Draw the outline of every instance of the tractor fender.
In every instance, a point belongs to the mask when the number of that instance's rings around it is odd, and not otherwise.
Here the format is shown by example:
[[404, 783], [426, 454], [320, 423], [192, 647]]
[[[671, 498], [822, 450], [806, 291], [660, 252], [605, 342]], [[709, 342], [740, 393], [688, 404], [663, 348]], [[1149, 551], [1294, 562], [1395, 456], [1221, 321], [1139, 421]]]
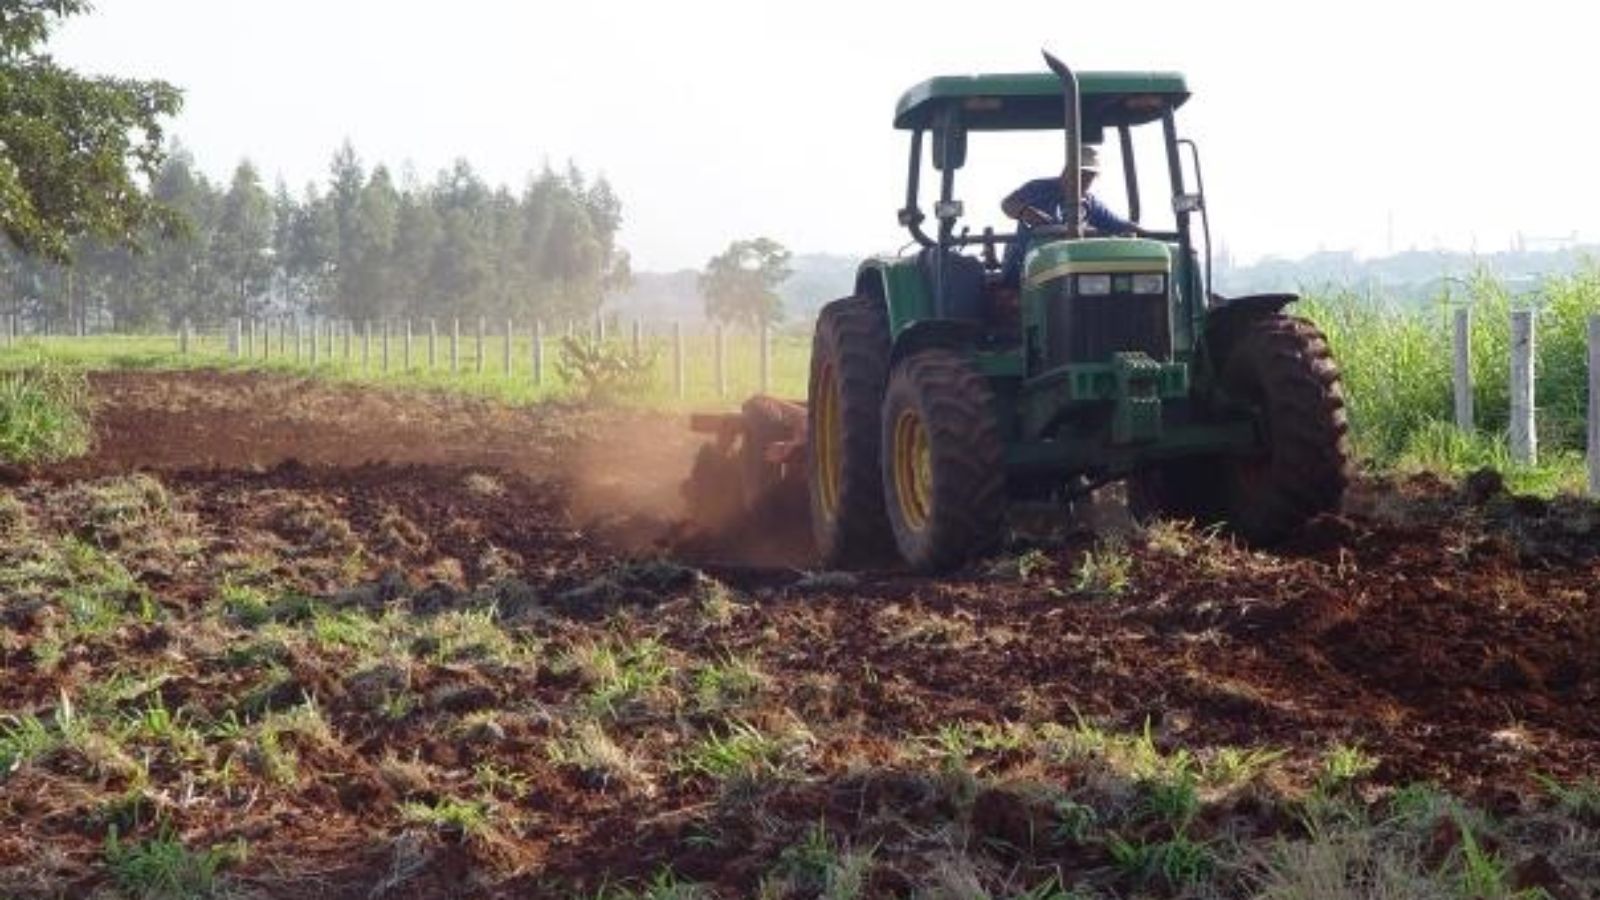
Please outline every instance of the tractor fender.
[[862, 262], [857, 271], [855, 296], [871, 297], [884, 303], [892, 336], [898, 336], [902, 330], [919, 321], [931, 319], [934, 315], [932, 299], [913, 258], [872, 257]]
[[1299, 295], [1292, 293], [1267, 293], [1228, 298], [1213, 295], [1213, 304], [1208, 316], [1232, 316], [1241, 315], [1246, 316], [1277, 313], [1289, 304], [1299, 300]]
[[891, 368], [901, 360], [923, 350], [934, 348], [967, 351], [978, 345], [982, 335], [981, 328], [977, 324], [967, 321], [931, 319], [911, 322], [898, 333], [891, 348], [890, 362]]
[[1291, 303], [1298, 301], [1299, 295], [1291, 293], [1267, 293], [1228, 298], [1213, 295], [1213, 304], [1206, 314], [1204, 324], [1204, 355], [1208, 357], [1206, 365], [1215, 365], [1225, 358], [1239, 324], [1262, 317], [1279, 313]]

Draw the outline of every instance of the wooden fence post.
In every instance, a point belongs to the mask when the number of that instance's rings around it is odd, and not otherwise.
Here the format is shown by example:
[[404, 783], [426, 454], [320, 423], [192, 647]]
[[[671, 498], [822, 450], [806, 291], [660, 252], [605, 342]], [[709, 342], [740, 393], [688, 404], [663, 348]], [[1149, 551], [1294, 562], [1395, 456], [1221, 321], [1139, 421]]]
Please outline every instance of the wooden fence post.
[[437, 321], [433, 318], [428, 319], [427, 366], [430, 371], [436, 366]]
[[544, 352], [544, 326], [542, 321], [536, 320], [533, 328], [531, 354], [532, 380], [535, 386], [543, 386]]
[[642, 337], [642, 323], [640, 319], [636, 318], [632, 321], [631, 345], [632, 353], [636, 358], [642, 355], [643, 340]]
[[771, 389], [771, 336], [769, 324], [764, 320], [760, 323], [759, 336], [759, 361], [760, 389], [761, 393], [769, 393]]
[[1510, 441], [1513, 460], [1522, 465], [1534, 465], [1537, 461], [1537, 447], [1535, 397], [1535, 336], [1532, 310], [1514, 310], [1511, 314], [1510, 404], [1511, 408]]
[[361, 365], [363, 369], [367, 369], [370, 364], [371, 349], [372, 323], [370, 319], [364, 321], [361, 358]]
[[673, 334], [674, 382], [676, 398], [683, 399], [686, 394], [685, 363], [684, 351], [683, 328], [681, 321], [674, 321], [673, 326]]
[[313, 317], [309, 324], [309, 365], [313, 370], [317, 368], [321, 351], [319, 347], [321, 326]]
[[1600, 315], [1590, 315], [1587, 320], [1588, 366], [1587, 443], [1588, 491], [1591, 496], [1600, 496]]
[[184, 318], [180, 324], [179, 341], [179, 349], [180, 355], [187, 356], [189, 351], [189, 344], [190, 322], [188, 318]]
[[515, 331], [513, 320], [507, 319], [505, 330], [505, 340], [503, 356], [503, 366], [504, 374], [508, 379], [513, 373], [513, 352]]
[[235, 359], [240, 358], [243, 352], [242, 329], [242, 319], [235, 317], [230, 321], [229, 344], [229, 355]]
[[715, 376], [718, 397], [725, 397], [727, 393], [727, 387], [725, 357], [725, 332], [723, 324], [719, 323], [715, 326], [714, 338], [715, 342], [714, 350]]
[[485, 339], [486, 321], [485, 317], [480, 316], [477, 323], [475, 353], [475, 371], [479, 374], [483, 373], [485, 365]]
[[387, 319], [383, 319], [381, 325], [381, 371], [386, 374], [389, 372], [390, 353], [390, 344], [391, 322]]
[[459, 368], [459, 350], [460, 328], [459, 318], [452, 319], [452, 329], [450, 343], [450, 370], [452, 374], [457, 373]]
[[404, 321], [404, 341], [402, 358], [404, 370], [409, 373], [412, 367], [412, 357], [413, 329], [411, 320], [409, 318]]
[[1453, 315], [1453, 338], [1454, 360], [1453, 376], [1455, 421], [1458, 429], [1464, 433], [1471, 433], [1474, 429], [1473, 388], [1471, 370], [1471, 351], [1470, 312], [1468, 308], [1457, 308]]

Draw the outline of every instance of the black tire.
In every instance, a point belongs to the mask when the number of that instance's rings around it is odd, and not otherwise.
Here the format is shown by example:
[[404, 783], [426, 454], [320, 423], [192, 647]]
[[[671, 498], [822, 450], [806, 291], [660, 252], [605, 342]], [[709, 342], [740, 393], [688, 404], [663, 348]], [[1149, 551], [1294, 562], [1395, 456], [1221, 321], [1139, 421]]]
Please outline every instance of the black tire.
[[1225, 478], [1195, 470], [1174, 477], [1167, 471], [1169, 502], [1175, 498], [1192, 502], [1200, 514], [1218, 513], [1232, 531], [1253, 544], [1267, 545], [1282, 540], [1314, 516], [1339, 509], [1349, 480], [1348, 420], [1339, 371], [1324, 335], [1309, 321], [1279, 313], [1255, 317], [1237, 324], [1230, 332], [1220, 358], [1220, 388], [1229, 399], [1255, 407], [1261, 417], [1266, 447], [1254, 457], [1231, 456], [1219, 460]]
[[814, 544], [823, 564], [832, 567], [871, 564], [884, 558], [892, 545], [884, 506], [880, 454], [880, 415], [887, 378], [890, 345], [887, 314], [882, 301], [867, 297], [852, 297], [834, 301], [823, 308], [815, 325], [808, 392], [807, 481]]
[[883, 474], [887, 512], [897, 547], [905, 563], [918, 572], [945, 571], [994, 548], [1004, 535], [1006, 511], [1004, 448], [992, 408], [992, 396], [986, 379], [955, 352], [930, 348], [900, 361], [890, 378], [882, 414]]

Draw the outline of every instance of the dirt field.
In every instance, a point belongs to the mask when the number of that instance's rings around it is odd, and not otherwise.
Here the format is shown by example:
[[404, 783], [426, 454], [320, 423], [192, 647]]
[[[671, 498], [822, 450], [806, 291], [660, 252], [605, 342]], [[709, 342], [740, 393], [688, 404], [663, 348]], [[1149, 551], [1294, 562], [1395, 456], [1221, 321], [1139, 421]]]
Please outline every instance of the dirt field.
[[[687, 471], [694, 441], [669, 417], [557, 407], [511, 410], [457, 397], [405, 395], [292, 380], [202, 372], [95, 375], [97, 449], [86, 460], [0, 475], [0, 896], [205, 894], [310, 897], [426, 896], [807, 897], [1374, 896], [1380, 882], [1404, 895], [1600, 897], [1600, 510], [1586, 503], [1508, 498], [1486, 479], [1461, 487], [1426, 480], [1362, 482], [1345, 510], [1268, 555], [1178, 524], [1100, 537], [1067, 528], [1018, 540], [1007, 554], [940, 581], [887, 572], [843, 574], [753, 563], [711, 545], [675, 545], [676, 479]], [[1286, 893], [1321, 864], [1352, 893]]]

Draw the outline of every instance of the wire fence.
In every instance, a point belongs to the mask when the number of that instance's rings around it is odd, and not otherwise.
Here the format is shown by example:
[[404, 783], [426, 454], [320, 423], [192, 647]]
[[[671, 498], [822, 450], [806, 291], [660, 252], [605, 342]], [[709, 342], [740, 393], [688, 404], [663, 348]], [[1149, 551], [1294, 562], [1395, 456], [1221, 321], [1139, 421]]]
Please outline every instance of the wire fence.
[[[130, 335], [97, 329], [84, 319], [68, 323], [29, 320], [9, 314], [0, 329], [0, 350], [35, 342], [89, 359], [169, 361], [182, 365], [224, 364], [324, 371], [358, 377], [417, 377], [426, 380], [474, 380], [521, 386], [520, 394], [543, 395], [570, 389], [556, 359], [566, 338], [625, 352], [644, 372], [642, 380], [650, 398], [692, 402], [734, 402], [753, 392], [805, 397], [809, 363], [810, 340], [802, 334], [775, 334], [769, 327], [744, 330], [694, 323], [651, 321], [565, 323], [552, 333], [542, 322], [435, 320], [238, 319], [200, 329], [185, 323], [174, 333]], [[1510, 397], [1509, 447], [1515, 463], [1537, 465], [1537, 408], [1535, 403], [1537, 322], [1531, 310], [1511, 311], [1509, 365]], [[1587, 484], [1590, 495], [1600, 496], [1600, 315], [1587, 317]], [[1469, 434], [1476, 429], [1471, 368], [1472, 318], [1463, 308], [1453, 316], [1453, 410], [1456, 427]]]
[[516, 385], [520, 394], [553, 394], [579, 387], [564, 377], [562, 358], [574, 345], [598, 349], [636, 373], [638, 386], [648, 398], [685, 401], [736, 400], [754, 392], [804, 396], [809, 354], [809, 336], [763, 328], [746, 329], [701, 322], [601, 319], [547, 327], [544, 323], [486, 319], [364, 320], [284, 317], [239, 319], [199, 326], [186, 322], [173, 332], [125, 333], [97, 327], [88, 321], [35, 321], [11, 314], [0, 328], [0, 349], [36, 344], [68, 359], [199, 365], [220, 364], [243, 368], [297, 369], [362, 378], [409, 378], [430, 381], [494, 381]]

